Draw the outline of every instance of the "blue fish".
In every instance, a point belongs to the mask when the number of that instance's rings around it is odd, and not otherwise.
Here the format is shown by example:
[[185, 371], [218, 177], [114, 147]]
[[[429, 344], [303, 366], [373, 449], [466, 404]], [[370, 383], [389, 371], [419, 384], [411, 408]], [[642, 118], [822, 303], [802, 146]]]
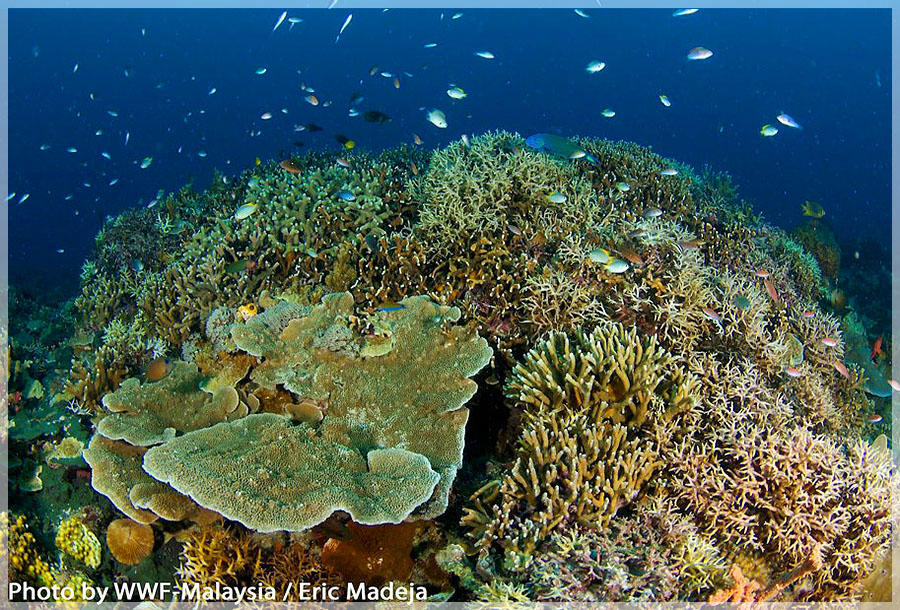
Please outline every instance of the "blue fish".
[[405, 308], [405, 305], [399, 303], [393, 302], [388, 301], [377, 307], [376, 306], [376, 310], [385, 312], [401, 310]]
[[528, 146], [534, 149], [539, 150], [570, 159], [574, 159], [583, 158], [594, 164], [599, 164], [599, 160], [585, 151], [575, 143], [564, 137], [555, 134], [539, 133], [528, 137], [525, 142]]

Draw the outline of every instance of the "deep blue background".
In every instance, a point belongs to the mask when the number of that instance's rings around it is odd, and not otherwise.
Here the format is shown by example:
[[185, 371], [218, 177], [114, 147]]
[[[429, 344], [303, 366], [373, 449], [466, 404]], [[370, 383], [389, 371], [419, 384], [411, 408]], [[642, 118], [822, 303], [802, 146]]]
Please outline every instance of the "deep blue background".
[[[506, 129], [526, 135], [544, 130], [631, 140], [694, 165], [730, 171], [744, 196], [771, 221], [788, 229], [800, 222], [803, 199], [820, 200], [841, 239], [867, 234], [890, 247], [890, 13], [885, 10], [706, 10], [676, 19], [670, 10], [593, 10], [587, 20], [567, 10], [464, 10], [460, 19], [450, 20], [453, 11], [399, 10], [353, 10], [353, 19], [337, 44], [334, 39], [349, 10], [288, 11], [305, 20], [289, 30], [288, 20], [271, 32], [280, 10], [9, 10], [9, 67], [10, 175], [10, 266], [12, 282], [43, 280], [73, 287], [103, 217], [154, 198], [158, 189], [176, 190], [194, 176], [197, 187], [206, 188], [215, 166], [230, 176], [253, 163], [254, 157], [273, 158], [299, 138], [308, 148], [337, 147], [334, 136], [340, 132], [370, 150], [411, 142], [414, 131], [431, 147], [486, 130]], [[347, 115], [349, 96], [358, 89], [366, 96], [359, 110], [378, 109], [394, 117], [388, 124], [370, 124]], [[425, 107], [444, 109], [450, 127], [441, 131], [425, 121]], [[701, 44], [715, 52], [707, 61], [686, 62], [686, 51]], [[332, 100], [331, 107], [307, 105], [300, 83], [313, 87], [320, 101]], [[778, 125], [775, 116], [784, 110], [804, 126], [800, 132]], [[395, 90], [392, 79], [368, 75], [372, 65], [399, 76], [401, 87]], [[294, 123], [319, 123], [325, 131], [294, 133]], [[444, 92], [454, 82], [470, 95], [459, 102]], [[588, 75], [584, 67], [593, 59], [607, 62], [603, 72]], [[759, 136], [764, 123], [776, 124], [781, 130], [773, 139]], [[494, 61], [474, 56], [481, 49], [495, 53]], [[600, 116], [606, 106], [617, 111], [612, 120]], [[138, 167], [146, 155], [155, 159], [147, 170]], [[669, 109], [659, 103], [660, 92], [672, 99]]]

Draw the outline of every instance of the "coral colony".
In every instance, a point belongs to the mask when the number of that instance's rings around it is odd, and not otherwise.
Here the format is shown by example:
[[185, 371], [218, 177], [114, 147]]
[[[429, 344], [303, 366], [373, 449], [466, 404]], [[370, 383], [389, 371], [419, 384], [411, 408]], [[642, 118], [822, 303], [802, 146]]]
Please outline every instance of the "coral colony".
[[494, 131], [433, 151], [404, 147], [374, 155], [356, 150], [341, 159], [324, 152], [260, 164], [231, 179], [219, 174], [203, 193], [187, 186], [149, 208], [131, 209], [105, 222], [81, 274], [81, 294], [46, 331], [67, 339], [15, 338], [8, 367], [12, 482], [18, 497], [8, 518], [8, 570], [18, 593], [68, 587], [82, 597], [95, 586], [166, 584], [169, 589], [115, 589], [132, 600], [162, 592], [211, 599], [352, 599], [526, 601], [807, 601], [881, 599], [889, 567], [890, 493], [896, 483], [888, 450], [886, 358], [869, 357], [865, 328], [831, 291], [841, 256], [833, 236], [814, 226], [790, 235], [765, 223], [736, 192], [727, 175], [693, 169], [632, 143], [577, 139], [530, 146], [517, 134]]

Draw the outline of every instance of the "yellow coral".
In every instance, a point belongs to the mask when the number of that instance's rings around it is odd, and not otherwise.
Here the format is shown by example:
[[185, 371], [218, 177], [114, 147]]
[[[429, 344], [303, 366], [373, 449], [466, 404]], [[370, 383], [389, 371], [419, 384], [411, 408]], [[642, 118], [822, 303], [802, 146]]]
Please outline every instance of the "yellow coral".
[[84, 523], [80, 518], [73, 516], [63, 521], [59, 527], [56, 538], [57, 548], [62, 552], [85, 564], [90, 568], [99, 568], [101, 557], [101, 544], [97, 537]]
[[52, 587], [57, 581], [57, 572], [55, 568], [41, 559], [35, 546], [34, 536], [28, 531], [24, 517], [19, 515], [9, 527], [9, 551], [10, 581], [26, 581], [39, 586]]

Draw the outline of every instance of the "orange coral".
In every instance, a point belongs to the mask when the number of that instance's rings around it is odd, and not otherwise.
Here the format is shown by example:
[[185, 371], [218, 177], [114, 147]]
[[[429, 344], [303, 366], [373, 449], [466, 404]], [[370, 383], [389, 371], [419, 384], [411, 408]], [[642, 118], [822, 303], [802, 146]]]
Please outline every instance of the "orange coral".
[[108, 526], [106, 535], [107, 545], [112, 555], [121, 563], [129, 565], [136, 565], [151, 554], [154, 546], [154, 536], [152, 527], [132, 520], [123, 518], [112, 521]]
[[371, 585], [379, 585], [393, 581], [406, 581], [412, 572], [413, 562], [411, 556], [413, 540], [421, 525], [417, 522], [388, 525], [365, 526], [350, 522], [348, 527], [352, 536], [345, 540], [329, 539], [322, 550], [322, 563], [339, 573], [349, 582], [364, 582]]

